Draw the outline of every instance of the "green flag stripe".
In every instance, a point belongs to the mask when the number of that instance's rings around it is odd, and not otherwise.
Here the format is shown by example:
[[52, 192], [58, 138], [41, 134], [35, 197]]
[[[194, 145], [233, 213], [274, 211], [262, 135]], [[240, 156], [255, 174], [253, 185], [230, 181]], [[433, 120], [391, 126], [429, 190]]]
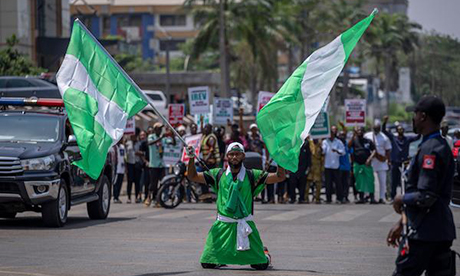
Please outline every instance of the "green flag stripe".
[[76, 57], [85, 67], [91, 79], [98, 91], [108, 99], [113, 101], [120, 106], [122, 110], [126, 112], [130, 117], [142, 110], [146, 103], [140, 95], [141, 91], [138, 91], [135, 87], [118, 68], [105, 52], [98, 44], [89, 33], [86, 32], [78, 22], [74, 22], [71, 39], [66, 53]]
[[344, 32], [341, 36], [343, 47], [345, 51], [346, 56], [344, 64], [345, 63], [346, 63], [354, 48], [357, 43], [374, 18], [374, 17], [377, 12], [376, 8], [368, 17], [367, 17], [359, 22], [351, 28]]
[[87, 173], [91, 178], [96, 179], [98, 178], [105, 164], [105, 159], [113, 141], [109, 135], [105, 131], [103, 127], [95, 120], [95, 116], [98, 111], [98, 105], [95, 99], [90, 96], [86, 93], [69, 87], [64, 93], [63, 98], [71, 125], [72, 125], [82, 157], [82, 160], [75, 162], [75, 164]]

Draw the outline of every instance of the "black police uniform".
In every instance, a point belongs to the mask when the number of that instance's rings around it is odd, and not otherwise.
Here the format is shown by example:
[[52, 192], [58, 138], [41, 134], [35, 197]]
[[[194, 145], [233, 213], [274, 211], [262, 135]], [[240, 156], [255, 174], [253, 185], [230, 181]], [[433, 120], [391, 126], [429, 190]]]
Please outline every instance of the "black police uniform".
[[455, 227], [452, 214], [449, 205], [451, 199], [454, 170], [454, 162], [452, 153], [446, 141], [438, 131], [424, 137], [409, 169], [406, 193], [403, 198], [408, 219], [408, 227], [414, 231], [408, 236], [409, 242], [409, 253], [404, 256], [399, 255], [396, 261], [396, 270], [393, 275], [421, 275], [425, 270], [427, 275], [455, 275], [448, 272], [452, 264], [451, 257], [451, 250], [452, 242], [456, 237]]
[[305, 200], [305, 196], [307, 177], [306, 172], [311, 166], [311, 153], [308, 141], [305, 141], [300, 151], [299, 157], [298, 170], [294, 173], [290, 173], [289, 180], [289, 187], [290, 203], [294, 203], [296, 200], [296, 187], [299, 191], [299, 203], [303, 203]]

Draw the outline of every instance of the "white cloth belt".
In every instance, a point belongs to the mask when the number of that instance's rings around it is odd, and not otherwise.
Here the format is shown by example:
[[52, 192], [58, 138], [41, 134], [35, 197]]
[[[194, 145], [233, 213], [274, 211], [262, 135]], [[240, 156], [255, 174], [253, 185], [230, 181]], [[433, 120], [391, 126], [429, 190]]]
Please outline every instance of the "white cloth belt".
[[249, 235], [253, 232], [251, 228], [247, 222], [249, 221], [253, 221], [253, 217], [252, 215], [248, 215], [247, 217], [240, 219], [234, 219], [218, 214], [217, 216], [217, 220], [226, 223], [237, 223], [237, 250], [240, 251], [245, 251], [250, 249]]

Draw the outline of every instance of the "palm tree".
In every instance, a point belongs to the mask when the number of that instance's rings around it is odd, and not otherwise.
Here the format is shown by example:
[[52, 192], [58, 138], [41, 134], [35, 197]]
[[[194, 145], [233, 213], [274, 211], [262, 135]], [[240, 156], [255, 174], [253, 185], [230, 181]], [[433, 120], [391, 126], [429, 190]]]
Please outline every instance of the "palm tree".
[[396, 84], [398, 68], [398, 54], [408, 55], [415, 50], [418, 44], [418, 30], [422, 28], [419, 24], [409, 21], [407, 16], [400, 14], [393, 14], [383, 13], [376, 17], [364, 37], [367, 44], [367, 50], [366, 52], [368, 56], [375, 59], [376, 67], [376, 75], [383, 75], [384, 79], [384, 90], [386, 94], [387, 104], [387, 112], [389, 112], [389, 92], [395, 88]]

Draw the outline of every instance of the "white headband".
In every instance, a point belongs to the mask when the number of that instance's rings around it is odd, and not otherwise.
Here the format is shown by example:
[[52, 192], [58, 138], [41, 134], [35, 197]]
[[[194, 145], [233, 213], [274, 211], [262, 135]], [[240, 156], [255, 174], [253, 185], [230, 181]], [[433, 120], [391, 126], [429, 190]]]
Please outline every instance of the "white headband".
[[227, 148], [226, 153], [227, 154], [235, 147], [239, 147], [237, 148], [241, 149], [242, 152], [245, 153], [244, 148], [242, 144], [237, 142], [235, 142], [231, 143]]

